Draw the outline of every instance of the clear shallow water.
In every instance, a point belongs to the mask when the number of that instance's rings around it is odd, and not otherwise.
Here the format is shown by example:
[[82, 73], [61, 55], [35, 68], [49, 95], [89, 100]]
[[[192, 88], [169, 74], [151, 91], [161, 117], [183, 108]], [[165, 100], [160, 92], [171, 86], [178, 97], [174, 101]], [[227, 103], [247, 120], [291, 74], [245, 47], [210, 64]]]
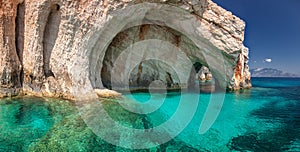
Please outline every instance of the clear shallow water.
[[[152, 151], [300, 151], [300, 79], [272, 78], [253, 78], [252, 82], [254, 86], [252, 90], [246, 90], [240, 93], [227, 93], [225, 99], [222, 109], [217, 119], [211, 128], [203, 135], [198, 134], [199, 127], [210, 98], [210, 94], [200, 94], [200, 99], [198, 108], [190, 124], [174, 139], [162, 145], [149, 149]], [[20, 98], [0, 100], [0, 151], [132, 151], [109, 144], [96, 135], [89, 129], [80, 116], [75, 104], [66, 101], [51, 99], [46, 99], [26, 97], [27, 98]], [[158, 126], [163, 123], [174, 115], [182, 97], [193, 98], [194, 94], [187, 94], [169, 93], [166, 97], [162, 106], [156, 111], [147, 115], [135, 114], [125, 110], [114, 100], [110, 100], [102, 101], [105, 109], [113, 119], [123, 125], [135, 128], [150, 128]], [[137, 93], [132, 96], [126, 95], [129, 98], [145, 102], [149, 100], [151, 96], [145, 93]], [[153, 100], [161, 100], [161, 95], [154, 95]], [[106, 123], [105, 119], [100, 123]]]

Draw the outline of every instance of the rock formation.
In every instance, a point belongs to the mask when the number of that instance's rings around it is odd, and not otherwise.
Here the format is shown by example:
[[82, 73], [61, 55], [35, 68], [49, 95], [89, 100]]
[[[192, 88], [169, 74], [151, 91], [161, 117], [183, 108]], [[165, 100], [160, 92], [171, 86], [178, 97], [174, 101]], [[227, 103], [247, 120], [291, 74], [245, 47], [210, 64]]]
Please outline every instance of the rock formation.
[[[158, 49], [150, 45], [139, 53], [127, 52], [127, 56], [144, 57], [148, 55], [153, 55], [157, 58], [164, 56], [168, 58], [173, 65], [159, 61], [151, 60], [144, 61], [130, 69], [118, 67], [113, 70], [118, 71], [114, 77], [119, 77], [115, 84], [122, 86], [125, 81], [138, 87], [142, 84], [150, 85], [152, 80], [159, 80], [169, 86], [184, 86], [188, 84], [177, 81], [182, 77], [189, 77], [191, 67], [187, 67], [186, 59], [193, 64], [199, 63], [210, 68], [213, 76], [224, 81], [228, 89], [235, 90], [251, 87], [248, 63], [248, 50], [243, 44], [245, 23], [230, 12], [223, 9], [210, 0], [122, 0], [118, 1], [109, 0], [10, 0], [8, 1], [0, 1], [0, 79], [0, 97], [17, 95], [21, 93], [26, 94], [73, 99], [79, 95], [87, 95], [97, 88], [103, 89], [111, 85], [113, 65], [120, 55], [129, 47], [139, 48], [138, 43], [148, 42], [157, 43], [159, 39], [171, 45], [165, 45], [160, 52], [151, 54], [151, 49]], [[173, 50], [178, 48], [186, 55], [185, 59], [176, 53], [163, 50]], [[121, 58], [125, 65], [135, 59], [131, 58]], [[130, 70], [129, 79], [123, 75], [125, 70]]]
[[101, 98], [112, 98], [121, 97], [122, 95], [122, 94], [112, 90], [106, 89], [94, 89], [95, 93]]

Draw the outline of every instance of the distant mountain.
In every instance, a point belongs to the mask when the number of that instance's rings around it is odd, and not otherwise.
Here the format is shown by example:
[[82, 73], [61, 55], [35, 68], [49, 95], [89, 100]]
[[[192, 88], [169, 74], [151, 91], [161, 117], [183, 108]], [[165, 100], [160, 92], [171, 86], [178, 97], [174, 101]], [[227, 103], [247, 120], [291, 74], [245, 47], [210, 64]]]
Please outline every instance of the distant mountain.
[[298, 75], [290, 73], [284, 72], [280, 70], [271, 68], [258, 68], [250, 70], [252, 78], [253, 77], [300, 77], [300, 75]]

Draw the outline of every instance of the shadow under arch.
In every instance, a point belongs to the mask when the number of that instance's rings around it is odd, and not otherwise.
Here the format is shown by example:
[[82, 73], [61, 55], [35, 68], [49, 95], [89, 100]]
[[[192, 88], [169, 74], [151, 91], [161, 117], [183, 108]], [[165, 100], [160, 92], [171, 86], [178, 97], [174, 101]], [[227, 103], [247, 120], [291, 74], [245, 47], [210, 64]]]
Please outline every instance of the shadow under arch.
[[224, 55], [223, 51], [219, 49], [215, 46], [205, 37], [209, 37], [209, 31], [203, 28], [197, 17], [184, 10], [171, 6], [152, 3], [143, 3], [141, 4], [137, 4], [138, 7], [123, 10], [120, 12], [116, 11], [107, 23], [99, 30], [93, 32], [91, 37], [87, 41], [87, 50], [88, 58], [86, 58], [89, 62], [88, 69], [89, 67], [89, 77], [92, 88], [104, 88], [101, 78], [99, 78], [101, 74], [102, 65], [107, 49], [115, 37], [121, 32], [131, 27], [147, 24], [165, 26], [175, 30], [189, 38], [198, 48], [203, 48], [200, 50], [190, 50], [190, 52], [186, 52], [188, 56], [198, 60], [204, 61], [211, 69], [218, 80], [223, 82], [220, 86], [225, 87], [230, 80], [233, 72], [232, 69], [236, 60], [228, 55]]
[[[202, 48], [198, 48], [190, 39], [183, 34], [175, 30], [168, 27], [158, 25], [148, 24], [143, 24], [143, 25], [131, 27], [122, 31], [115, 36], [105, 52], [105, 55], [102, 61], [100, 59], [97, 63], [96, 71], [102, 71], [95, 76], [95, 80], [99, 80], [100, 75], [101, 77], [101, 81], [104, 88], [112, 89], [111, 82], [111, 71], [114, 67], [115, 61], [119, 58], [121, 53], [126, 49], [131, 49], [135, 43], [140, 42], [147, 40], [155, 39], [168, 42], [176, 47], [180, 48], [185, 54], [189, 55], [189, 52], [201, 52]], [[195, 77], [197, 72], [204, 66], [200, 62], [196, 62], [199, 58], [195, 56], [190, 55], [185, 59], [189, 61], [195, 62], [194, 67], [183, 67], [188, 70], [183, 70], [185, 76], [191, 79], [189, 83], [181, 83], [177, 80], [172, 80], [177, 78], [174, 70], [172, 70], [167, 66], [163, 64], [159, 61], [155, 62], [154, 60], [146, 62], [142, 61], [138, 66], [138, 69], [132, 71], [136, 73], [135, 78], [130, 77], [130, 84], [122, 84], [119, 86], [130, 85], [135, 85], [137, 90], [145, 90], [145, 88], [151, 81], [156, 80], [160, 80], [167, 85], [169, 90], [180, 90], [180, 88], [186, 89], [191, 88], [192, 84], [195, 83]], [[175, 52], [169, 51], [170, 55], [164, 60], [170, 60], [170, 58], [174, 58], [180, 62], [186, 62], [181, 58], [179, 59]], [[126, 67], [121, 66], [118, 70], [121, 71]], [[123, 62], [126, 63], [127, 58], [122, 58]], [[98, 88], [99, 84], [96, 83], [94, 87]], [[200, 61], [205, 64], [208, 61]], [[145, 50], [149, 49], [145, 45]], [[123, 76], [119, 73], [119, 77]], [[194, 86], [193, 88], [199, 88]], [[121, 88], [117, 90], [123, 90]], [[100, 69], [101, 64], [102, 68]]]

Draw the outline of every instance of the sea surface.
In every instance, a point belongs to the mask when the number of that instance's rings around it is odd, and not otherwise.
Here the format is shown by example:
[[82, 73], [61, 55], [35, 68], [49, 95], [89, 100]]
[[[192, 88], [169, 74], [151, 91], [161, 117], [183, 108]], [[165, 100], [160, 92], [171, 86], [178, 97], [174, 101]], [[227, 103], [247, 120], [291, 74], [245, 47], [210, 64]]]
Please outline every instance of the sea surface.
[[[92, 106], [88, 103], [80, 104], [63, 100], [45, 98], [27, 97], [21, 97], [0, 100], [0, 151], [48, 151], [148, 151], [250, 151], [289, 151], [293, 152], [300, 151], [300, 78], [252, 78], [253, 89], [241, 91], [233, 93], [226, 93], [223, 105], [215, 108], [220, 108], [220, 112], [216, 120], [207, 132], [203, 134], [199, 134], [199, 128], [205, 112], [212, 96], [211, 94], [202, 94], [173, 92], [162, 95], [155, 93], [151, 94], [147, 93], [142, 93], [126, 94], [124, 98], [120, 99], [103, 99], [99, 101], [95, 101]], [[124, 141], [133, 145], [138, 144], [138, 141], [134, 140], [132, 134], [128, 132], [122, 132], [118, 129], [106, 128], [100, 129], [108, 123], [108, 119], [102, 115], [105, 110], [114, 121], [123, 126], [150, 131], [172, 118], [178, 111], [181, 102], [188, 103], [197, 103], [196, 111], [192, 115], [191, 121], [184, 128], [176, 137], [169, 141], [158, 145], [154, 140], [148, 143], [155, 146], [148, 149], [132, 149], [116, 146], [106, 141], [105, 137], [114, 137], [121, 146]], [[161, 106], [147, 114], [137, 114], [124, 109], [121, 105], [128, 100], [143, 103], [151, 102]], [[174, 128], [184, 121], [185, 117], [178, 117], [175, 121]], [[185, 108], [182, 114], [190, 114], [192, 110]], [[163, 139], [158, 133], [155, 137]], [[95, 126], [100, 126], [95, 133]], [[82, 111], [82, 106], [86, 109]]]

